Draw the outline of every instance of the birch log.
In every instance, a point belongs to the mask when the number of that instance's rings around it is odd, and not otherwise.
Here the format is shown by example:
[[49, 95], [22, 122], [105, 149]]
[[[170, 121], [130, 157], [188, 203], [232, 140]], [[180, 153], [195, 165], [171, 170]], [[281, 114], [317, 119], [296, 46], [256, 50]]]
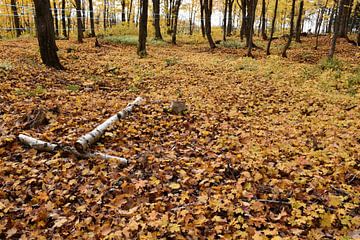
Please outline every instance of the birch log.
[[33, 148], [40, 151], [44, 151], [51, 152], [55, 151], [58, 147], [58, 145], [36, 139], [29, 136], [23, 134], [19, 134], [18, 138], [20, 142]]
[[106, 160], [110, 160], [111, 159], [116, 160], [122, 165], [126, 165], [128, 164], [128, 160], [124, 158], [118, 157], [99, 152], [91, 153], [85, 153], [87, 154], [80, 153], [73, 147], [60, 147], [60, 146], [56, 144], [52, 144], [48, 142], [36, 139], [26, 135], [22, 134], [21, 134], [17, 137], [20, 141], [20, 142], [33, 148], [40, 151], [53, 152], [59, 150], [72, 154], [80, 158], [94, 158], [98, 157]]
[[141, 97], [137, 97], [133, 102], [128, 104], [126, 108], [114, 115], [109, 118], [90, 132], [82, 136], [76, 141], [75, 146], [76, 150], [80, 153], [84, 153], [88, 150], [90, 146], [100, 139], [100, 137], [104, 134], [105, 130], [121, 119], [126, 117], [127, 116], [133, 111], [133, 108], [141, 103], [142, 99]]

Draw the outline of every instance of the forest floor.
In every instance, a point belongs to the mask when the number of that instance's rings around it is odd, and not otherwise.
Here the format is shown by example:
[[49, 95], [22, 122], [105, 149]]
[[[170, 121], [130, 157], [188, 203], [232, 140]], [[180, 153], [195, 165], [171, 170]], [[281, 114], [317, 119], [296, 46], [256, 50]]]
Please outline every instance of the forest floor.
[[[314, 38], [304, 38], [303, 44], [294, 44], [288, 53], [288, 60], [275, 55], [267, 57], [257, 49], [254, 59], [243, 57], [246, 50], [221, 47], [209, 53], [206, 45], [149, 45], [147, 58], [138, 59], [135, 46], [103, 44], [101, 48], [94, 48], [94, 39], [87, 39], [83, 45], [68, 41], [58, 41], [60, 60], [68, 70], [60, 71], [45, 68], [40, 62], [36, 39], [27, 39], [0, 41], [0, 238], [47, 239], [77, 238], [202, 239], [347, 239], [359, 237], [360, 215], [360, 49], [342, 41], [338, 44], [337, 61], [320, 60], [328, 54], [329, 38], [323, 37], [318, 51], [313, 50]], [[55, 154], [41, 152], [22, 146], [15, 137], [21, 132], [43, 140], [72, 145], [78, 137], [86, 133], [137, 97], [145, 97], [145, 101], [132, 115], [116, 124], [93, 149], [130, 159], [130, 165], [121, 168], [117, 162], [100, 159], [79, 159], [59, 153]], [[171, 100], [183, 99], [189, 108], [184, 114], [176, 115], [167, 112]], [[32, 127], [32, 119], [40, 109], [45, 113], [45, 119], [40, 126]], [[284, 40], [274, 42], [274, 52], [278, 52]]]

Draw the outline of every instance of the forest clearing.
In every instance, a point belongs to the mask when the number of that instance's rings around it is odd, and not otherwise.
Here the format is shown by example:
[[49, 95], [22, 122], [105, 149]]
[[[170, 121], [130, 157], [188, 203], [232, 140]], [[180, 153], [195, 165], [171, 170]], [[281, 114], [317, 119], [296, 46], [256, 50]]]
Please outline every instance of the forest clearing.
[[[59, 71], [41, 65], [36, 39], [24, 37], [19, 39], [0, 41], [0, 222], [0, 238], [45, 239], [51, 238], [166, 239], [357, 239], [360, 222], [360, 142], [359, 69], [360, 53], [358, 47], [348, 44], [345, 40], [338, 43], [337, 61], [322, 59], [329, 49], [323, 45], [315, 52], [312, 47], [314, 37], [303, 38], [302, 45], [293, 45], [288, 52], [289, 58], [282, 58], [276, 55], [267, 56], [260, 51], [254, 51], [255, 59], [243, 56], [247, 50], [222, 47], [209, 51], [205, 43], [196, 45], [181, 43], [177, 46], [165, 43], [148, 46], [148, 58], [139, 58], [136, 54], [136, 46], [110, 43], [100, 40], [101, 48], [94, 48], [94, 38], [89, 38], [82, 44], [72, 41], [57, 41], [59, 57], [67, 70]], [[21, 133], [49, 142], [73, 145], [78, 137], [88, 132], [134, 100], [138, 95], [145, 99], [131, 115], [115, 124], [93, 148], [104, 153], [127, 158], [130, 164], [123, 166], [117, 161], [98, 158], [78, 159], [61, 152], [50, 153], [24, 147], [15, 137]], [[180, 114], [173, 114], [168, 110], [172, 100], [185, 100], [188, 109]], [[34, 126], [33, 118], [40, 114], [44, 115], [43, 120]], [[274, 50], [285, 41], [280, 39], [274, 42]], [[329, 37], [321, 37], [320, 41], [329, 41]]]

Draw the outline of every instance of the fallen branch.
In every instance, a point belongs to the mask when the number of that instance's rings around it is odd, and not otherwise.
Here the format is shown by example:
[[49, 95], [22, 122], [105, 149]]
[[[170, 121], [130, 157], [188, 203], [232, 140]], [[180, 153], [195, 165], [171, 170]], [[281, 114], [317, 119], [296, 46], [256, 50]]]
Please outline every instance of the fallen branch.
[[139, 105], [142, 100], [142, 98], [141, 97], [137, 97], [132, 103], [128, 104], [126, 108], [114, 115], [98, 126], [93, 130], [90, 132], [82, 136], [76, 141], [75, 146], [76, 150], [81, 153], [85, 153], [91, 145], [95, 143], [104, 133], [107, 128], [111, 126], [116, 122], [123, 118], [124, 118], [130, 114], [135, 106]]
[[93, 158], [98, 157], [106, 160], [110, 160], [111, 159], [116, 160], [122, 165], [126, 165], [128, 164], [128, 160], [124, 158], [119, 157], [106, 154], [100, 152], [88, 153], [80, 153], [73, 147], [65, 146], [61, 146], [57, 144], [53, 144], [45, 141], [39, 140], [23, 134], [20, 134], [18, 137], [19, 141], [24, 144], [29, 146], [39, 151], [52, 152], [58, 151], [62, 151], [67, 153], [72, 154], [80, 158]]

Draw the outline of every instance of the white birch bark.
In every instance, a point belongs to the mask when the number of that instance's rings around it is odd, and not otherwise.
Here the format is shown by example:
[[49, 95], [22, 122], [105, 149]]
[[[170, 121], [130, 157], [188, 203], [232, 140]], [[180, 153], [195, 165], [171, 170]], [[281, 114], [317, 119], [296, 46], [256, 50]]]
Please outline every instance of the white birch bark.
[[109, 118], [90, 132], [82, 136], [76, 141], [75, 146], [76, 150], [81, 153], [85, 153], [89, 148], [90, 146], [100, 139], [100, 138], [105, 132], [105, 130], [121, 119], [124, 118], [130, 114], [135, 106], [139, 105], [142, 100], [142, 98], [141, 97], [137, 97], [133, 102], [128, 104], [126, 108], [114, 115]]
[[36, 139], [29, 136], [23, 134], [19, 134], [18, 137], [18, 138], [22, 143], [31, 147], [37, 150], [42, 151], [52, 152], [53, 151], [58, 147], [58, 145]]
[[121, 165], [126, 165], [128, 164], [128, 160], [120, 157], [114, 156], [99, 152], [91, 153], [85, 153], [87, 154], [80, 153], [73, 147], [63, 147], [63, 148], [56, 144], [52, 144], [48, 142], [36, 139], [26, 135], [22, 134], [20, 134], [17, 138], [21, 141], [20, 142], [33, 148], [40, 151], [53, 152], [57, 150], [61, 150], [75, 155], [78, 157], [83, 158], [97, 158], [95, 157], [101, 158], [107, 160], [113, 159], [118, 161]]

